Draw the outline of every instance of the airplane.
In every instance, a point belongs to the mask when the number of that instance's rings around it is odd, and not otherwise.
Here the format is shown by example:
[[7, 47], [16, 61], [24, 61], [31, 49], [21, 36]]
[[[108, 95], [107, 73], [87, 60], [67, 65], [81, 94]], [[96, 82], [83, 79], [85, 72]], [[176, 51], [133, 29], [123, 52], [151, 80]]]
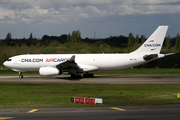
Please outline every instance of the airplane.
[[145, 42], [136, 50], [130, 53], [124, 54], [117, 54], [119, 53], [113, 54], [60, 54], [32, 54], [20, 55], [12, 57], [11, 57], [6, 61], [2, 64], [5, 66], [15, 71], [19, 72], [19, 79], [23, 78], [22, 72], [33, 71], [39, 71], [40, 76], [52, 76], [64, 74], [69, 74], [73, 78], [80, 77], [82, 76], [78, 74], [84, 73], [82, 77], [94, 77], [94, 74], [90, 74], [89, 72], [96, 71], [102, 71], [117, 70], [124, 69], [140, 65], [160, 58], [164, 57], [168, 55], [172, 55], [174, 53], [160, 54], [160, 53], [163, 43], [168, 27], [169, 26], [159, 26]]

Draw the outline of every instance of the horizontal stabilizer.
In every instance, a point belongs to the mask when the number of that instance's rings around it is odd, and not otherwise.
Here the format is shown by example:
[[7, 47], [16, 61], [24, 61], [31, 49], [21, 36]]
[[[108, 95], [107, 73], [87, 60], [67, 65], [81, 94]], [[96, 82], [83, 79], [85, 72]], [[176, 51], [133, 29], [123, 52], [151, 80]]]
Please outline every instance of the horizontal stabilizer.
[[172, 55], [176, 53], [165, 53], [167, 54], [163, 54], [166, 56]]
[[147, 55], [143, 56], [143, 59], [146, 61], [153, 60], [151, 59], [158, 58], [158, 54], [149, 54], [151, 55]]

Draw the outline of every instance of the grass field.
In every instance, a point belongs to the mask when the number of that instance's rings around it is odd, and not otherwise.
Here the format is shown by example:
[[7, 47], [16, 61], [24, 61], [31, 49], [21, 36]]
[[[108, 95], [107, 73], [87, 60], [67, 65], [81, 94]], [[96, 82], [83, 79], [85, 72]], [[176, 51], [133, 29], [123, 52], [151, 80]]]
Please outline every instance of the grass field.
[[[155, 105], [176, 104], [180, 104], [180, 99], [177, 98], [177, 93], [180, 93], [180, 85], [111, 85], [79, 84], [23, 84], [15, 83], [17, 84], [5, 83], [0, 83], [0, 95], [1, 93], [0, 102], [0, 108], [53, 108], [72, 107], [107, 106], [121, 106], [144, 105]], [[70, 96], [80, 97], [97, 98], [103, 98], [103, 105], [94, 105], [86, 104], [70, 103]]]
[[[177, 98], [177, 93], [180, 93], [180, 85], [108, 85], [102, 84], [104, 85], [90, 84], [24, 84], [14, 83], [16, 84], [10, 83], [0, 83], [0, 108], [50, 108], [73, 107], [90, 107], [99, 106], [118, 106], [151, 105], [155, 105], [176, 104], [180, 104], [180, 99]], [[180, 75], [180, 69], [139, 69], [128, 69], [113, 71], [94, 72], [95, 75]], [[84, 104], [70, 103], [70, 96], [78, 97], [99, 98], [103, 98], [103, 105], [96, 105]], [[11, 70], [5, 68], [1, 68], [0, 71], [0, 76], [18, 76], [18, 73]], [[40, 74], [37, 72], [26, 72], [22, 74], [25, 76], [36, 75]]]

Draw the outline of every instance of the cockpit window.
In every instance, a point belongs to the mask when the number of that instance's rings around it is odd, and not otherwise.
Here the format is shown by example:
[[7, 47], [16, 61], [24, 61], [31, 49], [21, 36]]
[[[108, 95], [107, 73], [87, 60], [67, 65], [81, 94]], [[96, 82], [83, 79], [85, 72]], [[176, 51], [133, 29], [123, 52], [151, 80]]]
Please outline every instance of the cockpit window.
[[9, 59], [6, 61], [11, 61], [13, 59]]

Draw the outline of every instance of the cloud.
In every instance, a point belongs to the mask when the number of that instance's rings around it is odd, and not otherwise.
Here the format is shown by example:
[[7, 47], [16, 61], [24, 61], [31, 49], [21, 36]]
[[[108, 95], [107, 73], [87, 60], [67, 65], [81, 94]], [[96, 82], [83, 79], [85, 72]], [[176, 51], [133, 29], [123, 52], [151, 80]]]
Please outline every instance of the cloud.
[[157, 14], [163, 14], [180, 13], [180, 4], [179, 0], [145, 0], [147, 1], [141, 0], [125, 0], [127, 1], [121, 0], [50, 0], [52, 1], [46, 0], [33, 0], [29, 1], [25, 0], [10, 0], [12, 1], [5, 0], [1, 0], [0, 3], [0, 21], [6, 23], [7, 19], [13, 23], [34, 24], [58, 24], [71, 22], [75, 20], [76, 21], [83, 19], [91, 18], [98, 17], [96, 18], [104, 17], [119, 16], [126, 15]]

